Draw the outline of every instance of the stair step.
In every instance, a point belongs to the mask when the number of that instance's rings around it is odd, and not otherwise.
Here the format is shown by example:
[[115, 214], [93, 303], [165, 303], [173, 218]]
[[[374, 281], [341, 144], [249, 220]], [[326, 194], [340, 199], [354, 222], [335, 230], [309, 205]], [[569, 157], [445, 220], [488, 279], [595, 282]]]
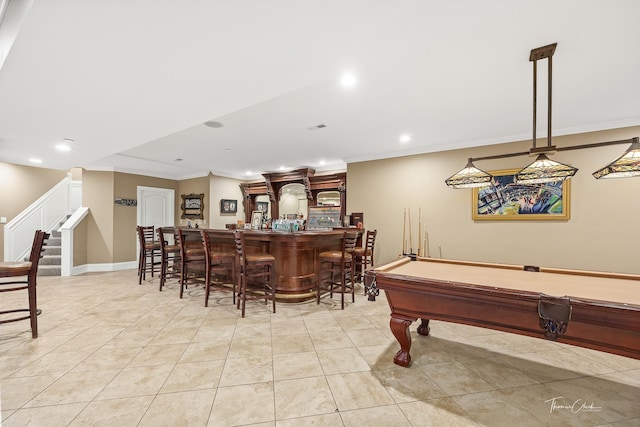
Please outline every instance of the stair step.
[[44, 265], [40, 264], [38, 268], [38, 276], [61, 276], [61, 268], [60, 266], [52, 265]]
[[59, 246], [45, 246], [43, 251], [43, 255], [61, 255], [61, 247]]
[[39, 265], [61, 265], [61, 256], [59, 255], [43, 255], [39, 262]]
[[61, 237], [53, 238], [55, 237], [50, 237], [47, 241], [46, 247], [47, 246], [61, 246]]

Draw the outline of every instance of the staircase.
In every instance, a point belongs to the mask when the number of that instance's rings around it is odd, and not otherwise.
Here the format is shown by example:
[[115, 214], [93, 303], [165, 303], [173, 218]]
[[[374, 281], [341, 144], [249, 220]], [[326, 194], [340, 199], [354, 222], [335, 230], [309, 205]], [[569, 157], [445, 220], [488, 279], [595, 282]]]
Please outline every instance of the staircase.
[[38, 276], [61, 276], [61, 232], [56, 230], [49, 233], [51, 234], [45, 245], [43, 252], [43, 256], [39, 263], [38, 270]]

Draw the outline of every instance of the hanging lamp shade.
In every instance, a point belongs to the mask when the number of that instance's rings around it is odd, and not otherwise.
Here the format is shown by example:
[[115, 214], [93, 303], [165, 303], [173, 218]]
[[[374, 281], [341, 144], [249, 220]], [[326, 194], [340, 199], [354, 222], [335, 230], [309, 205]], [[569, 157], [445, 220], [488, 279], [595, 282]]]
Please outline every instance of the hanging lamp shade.
[[516, 182], [519, 184], [535, 184], [562, 181], [574, 175], [578, 170], [578, 169], [566, 164], [551, 160], [543, 153], [539, 155], [535, 161], [518, 172], [515, 176]]
[[493, 177], [483, 170], [476, 168], [471, 159], [469, 159], [467, 165], [461, 170], [444, 181], [448, 186], [454, 188], [470, 188], [481, 187], [490, 185]]
[[592, 174], [596, 179], [605, 178], [623, 178], [640, 176], [640, 145], [639, 138], [635, 137], [630, 147], [625, 152], [625, 153], [606, 166], [596, 171]]

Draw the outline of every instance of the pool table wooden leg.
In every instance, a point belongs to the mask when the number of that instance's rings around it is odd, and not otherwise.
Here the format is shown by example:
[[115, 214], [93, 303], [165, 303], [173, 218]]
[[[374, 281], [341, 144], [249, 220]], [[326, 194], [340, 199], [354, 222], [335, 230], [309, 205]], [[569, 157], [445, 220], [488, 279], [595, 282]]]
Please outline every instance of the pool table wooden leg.
[[408, 367], [411, 361], [411, 358], [409, 353], [411, 345], [411, 336], [409, 331], [409, 327], [413, 321], [409, 319], [396, 317], [392, 316], [390, 322], [390, 328], [399, 343], [401, 348], [394, 357], [394, 363], [404, 367]]
[[429, 323], [429, 319], [427, 319], [421, 318], [421, 324], [418, 326], [417, 331], [420, 335], [427, 336], [429, 335], [430, 331]]

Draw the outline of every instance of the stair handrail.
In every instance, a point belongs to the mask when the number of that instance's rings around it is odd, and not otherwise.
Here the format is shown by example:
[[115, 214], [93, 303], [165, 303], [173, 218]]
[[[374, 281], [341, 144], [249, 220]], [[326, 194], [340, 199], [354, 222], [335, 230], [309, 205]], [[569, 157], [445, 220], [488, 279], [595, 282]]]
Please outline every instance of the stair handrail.
[[61, 236], [61, 276], [66, 277], [73, 275], [74, 259], [73, 261], [74, 248], [73, 244], [74, 240], [74, 232], [77, 226], [80, 225], [84, 218], [89, 214], [89, 207], [80, 207], [70, 216], [60, 228]]
[[81, 181], [73, 181], [70, 172], [66, 177], [30, 205], [5, 225], [4, 232], [4, 261], [18, 261], [25, 258], [30, 250], [34, 230], [40, 229], [49, 233], [58, 229], [60, 223], [77, 207], [81, 204]]

